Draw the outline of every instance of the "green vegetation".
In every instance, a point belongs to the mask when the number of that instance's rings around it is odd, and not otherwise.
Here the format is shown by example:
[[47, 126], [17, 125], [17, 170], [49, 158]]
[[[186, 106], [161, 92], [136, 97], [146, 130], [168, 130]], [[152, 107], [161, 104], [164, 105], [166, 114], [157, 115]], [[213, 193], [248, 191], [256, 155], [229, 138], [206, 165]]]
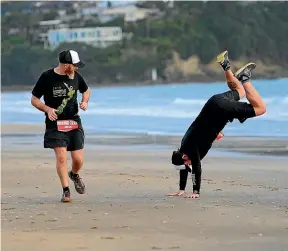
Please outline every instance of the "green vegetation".
[[[57, 64], [57, 55], [63, 49], [71, 48], [77, 50], [88, 66], [81, 71], [91, 84], [150, 81], [151, 77], [151, 69], [156, 68], [160, 77], [164, 80], [171, 80], [166, 71], [168, 66], [172, 61], [173, 52], [177, 52], [184, 61], [196, 55], [200, 60], [202, 71], [208, 74], [206, 67], [221, 50], [228, 49], [232, 60], [259, 60], [265, 65], [271, 65], [279, 67], [280, 73], [284, 73], [288, 65], [288, 2], [283, 2], [195, 2], [191, 1], [183, 2], [175, 2], [173, 8], [169, 8], [164, 2], [148, 2], [142, 3], [140, 7], [150, 8], [155, 7], [159, 9], [165, 14], [160, 18], [151, 18], [134, 23], [125, 23], [121, 17], [114, 20], [109, 24], [121, 26], [124, 32], [133, 34], [132, 39], [126, 39], [120, 44], [101, 49], [82, 44], [64, 44], [54, 52], [46, 51], [41, 47], [32, 44], [31, 31], [40, 17], [36, 14], [19, 14], [18, 10], [7, 17], [2, 15], [2, 85], [33, 85], [41, 72]], [[8, 29], [18, 27], [22, 32], [16, 36], [8, 35]], [[193, 73], [187, 78], [193, 80]], [[182, 81], [181, 77], [176, 79]]]

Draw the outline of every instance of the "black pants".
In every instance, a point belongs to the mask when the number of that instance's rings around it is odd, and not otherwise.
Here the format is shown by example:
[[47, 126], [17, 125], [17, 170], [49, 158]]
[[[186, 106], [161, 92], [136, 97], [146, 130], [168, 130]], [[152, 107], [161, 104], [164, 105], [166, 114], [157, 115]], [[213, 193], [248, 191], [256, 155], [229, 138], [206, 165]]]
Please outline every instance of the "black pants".
[[85, 137], [83, 128], [79, 125], [78, 129], [67, 132], [62, 132], [57, 130], [57, 128], [50, 129], [46, 129], [44, 137], [44, 148], [51, 148], [53, 149], [57, 147], [66, 147], [68, 151], [72, 151], [79, 150], [84, 148], [84, 141]]

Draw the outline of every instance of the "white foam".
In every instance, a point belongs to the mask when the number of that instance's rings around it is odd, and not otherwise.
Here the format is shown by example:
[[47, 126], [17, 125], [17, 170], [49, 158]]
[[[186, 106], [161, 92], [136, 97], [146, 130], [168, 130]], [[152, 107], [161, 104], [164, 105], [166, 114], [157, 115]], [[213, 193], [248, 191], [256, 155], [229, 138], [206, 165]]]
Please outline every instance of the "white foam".
[[172, 103], [174, 104], [187, 105], [185, 104], [190, 105], [204, 105], [207, 101], [208, 100], [200, 99], [188, 99], [176, 98]]
[[[194, 119], [199, 113], [202, 107], [205, 103], [207, 99], [187, 99], [179, 97], [172, 99], [157, 98], [145, 97], [141, 96], [143, 98], [135, 97], [128, 103], [122, 98], [117, 99], [117, 103], [114, 102], [110, 103], [112, 96], [100, 101], [96, 99], [89, 102], [89, 108], [85, 113], [80, 110], [81, 116], [94, 115], [117, 116], [154, 117], [165, 118]], [[42, 113], [32, 106], [30, 102], [30, 94], [23, 95], [15, 94], [18, 99], [12, 98], [13, 94], [6, 94], [2, 100], [1, 108], [3, 117], [7, 114], [11, 115], [12, 113], [16, 117], [20, 114], [29, 114], [38, 115]], [[255, 119], [275, 121], [288, 121], [288, 95], [282, 97], [278, 96], [267, 96], [263, 98], [267, 106], [267, 112], [263, 115]], [[152, 105], [152, 101], [156, 103], [155, 105]], [[245, 98], [241, 101], [247, 101]]]
[[108, 108], [103, 108], [99, 107], [99, 108], [86, 111], [85, 115], [104, 115], [125, 116], [138, 116], [147, 117], [178, 118], [192, 118], [198, 115], [199, 111], [198, 110], [193, 112], [193, 111], [190, 112], [182, 110], [176, 109], [168, 109], [165, 107], [144, 107], [134, 108], [130, 107]]
[[26, 114], [39, 114], [43, 113], [41, 112], [35, 108], [34, 107], [28, 108], [30, 107], [16, 106], [17, 107], [8, 106], [4, 105], [6, 106], [2, 106], [2, 116], [5, 116], [5, 113], [14, 113], [16, 117], [17, 115], [17, 114], [21, 113], [21, 114], [25, 113]]
[[284, 104], [288, 104], [288, 96], [287, 96], [283, 98], [282, 103]]

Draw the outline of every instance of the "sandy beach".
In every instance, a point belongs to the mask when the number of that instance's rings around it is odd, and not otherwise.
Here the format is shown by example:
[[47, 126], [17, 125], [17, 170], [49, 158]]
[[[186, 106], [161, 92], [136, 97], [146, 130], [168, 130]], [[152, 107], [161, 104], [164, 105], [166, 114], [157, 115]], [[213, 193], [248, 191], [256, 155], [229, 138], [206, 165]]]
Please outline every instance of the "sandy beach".
[[[78, 195], [71, 183], [72, 203], [64, 204], [60, 202], [62, 192], [56, 172], [53, 150], [43, 149], [43, 126], [13, 125], [2, 125], [2, 184], [1, 193], [2, 251], [85, 250], [126, 250], [192, 250], [239, 251], [247, 250], [260, 251], [288, 251], [288, 178], [287, 139], [240, 137], [225, 137], [214, 146], [215, 150], [203, 160], [203, 179], [200, 199], [185, 199], [181, 197], [167, 197], [165, 194], [178, 190], [178, 174], [170, 163], [171, 151], [179, 142], [179, 137], [144, 135], [87, 135], [87, 142], [85, 150], [85, 162], [81, 175], [87, 187], [87, 195]], [[229, 154], [218, 153], [217, 149], [224, 150], [234, 150]], [[188, 180], [187, 192], [191, 192], [192, 182]], [[235, 152], [248, 155], [232, 155]]]

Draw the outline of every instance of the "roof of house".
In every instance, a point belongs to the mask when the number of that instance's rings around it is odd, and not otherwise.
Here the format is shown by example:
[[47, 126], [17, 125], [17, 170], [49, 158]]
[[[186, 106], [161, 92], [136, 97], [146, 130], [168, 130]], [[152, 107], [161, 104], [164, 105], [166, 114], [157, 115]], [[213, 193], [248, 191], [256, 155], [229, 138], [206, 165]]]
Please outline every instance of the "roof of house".
[[157, 9], [151, 9], [139, 8], [135, 6], [117, 6], [119, 7], [114, 7], [105, 9], [101, 14], [109, 15], [118, 14], [125, 14], [137, 11], [150, 13], [159, 12], [159, 10]]

